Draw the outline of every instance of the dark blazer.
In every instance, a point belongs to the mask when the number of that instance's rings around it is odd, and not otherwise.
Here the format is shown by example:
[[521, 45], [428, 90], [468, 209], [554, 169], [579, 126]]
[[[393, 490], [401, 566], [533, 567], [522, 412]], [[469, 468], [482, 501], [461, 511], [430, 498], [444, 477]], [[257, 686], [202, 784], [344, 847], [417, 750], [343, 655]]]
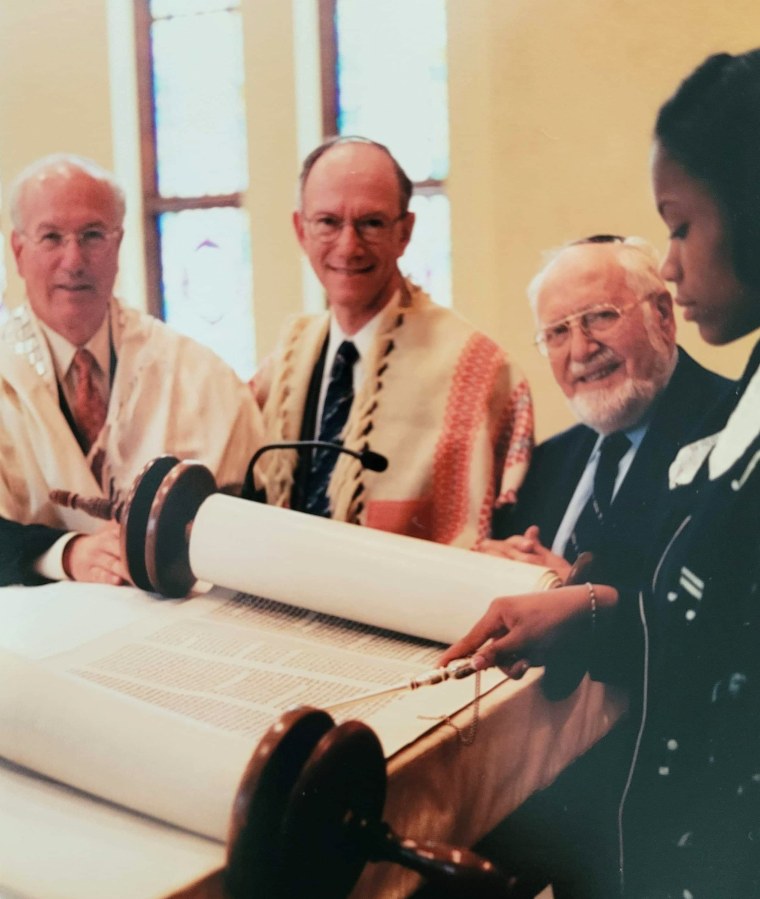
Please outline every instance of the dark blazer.
[[[605, 520], [604, 546], [593, 547], [596, 563], [593, 570], [595, 578], [618, 585], [637, 584], [651, 547], [655, 529], [668, 494], [668, 469], [678, 450], [684, 445], [721, 427], [725, 421], [717, 419], [711, 410], [735, 388], [735, 383], [705, 369], [679, 347], [679, 359], [670, 381], [656, 401], [649, 427]], [[494, 519], [494, 537], [501, 538], [524, 532], [529, 525], [539, 525], [541, 542], [550, 547], [598, 437], [598, 433], [584, 425], [577, 425], [540, 444], [535, 450], [527, 477], [520, 490], [517, 504], [510, 513]], [[727, 415], [728, 403], [721, 403], [723, 420]]]
[[53, 545], [66, 531], [39, 525], [23, 525], [0, 517], [0, 587], [15, 584], [36, 585], [44, 583], [44, 579], [35, 574], [32, 567], [35, 560]]
[[[731, 409], [730, 393], [737, 391], [735, 383], [709, 372], [681, 350], [671, 381], [657, 399], [647, 432], [605, 518], [604, 546], [593, 547], [595, 562], [586, 578], [621, 588], [621, 613], [626, 622], [637, 615], [636, 588], [655, 562], [661, 520], [677, 512], [680, 499], [668, 490], [668, 470], [678, 450], [686, 443], [721, 429]], [[632, 715], [559, 776], [552, 786], [530, 798], [523, 807], [502, 825], [498, 846], [509, 846], [506, 857], [497, 857], [508, 870], [546, 873], [548, 859], [555, 879], [571, 884], [566, 894], [602, 899], [617, 895], [617, 878], [596, 880], [596, 871], [616, 872], [617, 848], [615, 837], [617, 808], [628, 770], [637, 719]], [[579, 424], [537, 446], [513, 513], [494, 520], [494, 536], [504, 537], [523, 532], [529, 525], [539, 525], [542, 543], [550, 547], [599, 434]], [[623, 654], [633, 666], [641, 659], [641, 641], [634, 627], [625, 643], [601, 644], [595, 651], [593, 670], [597, 677], [618, 669]], [[565, 697], [578, 682], [587, 664], [576, 665], [574, 658], [555, 660], [554, 680], [544, 688], [549, 696]], [[634, 707], [638, 700], [635, 693], [630, 696]]]

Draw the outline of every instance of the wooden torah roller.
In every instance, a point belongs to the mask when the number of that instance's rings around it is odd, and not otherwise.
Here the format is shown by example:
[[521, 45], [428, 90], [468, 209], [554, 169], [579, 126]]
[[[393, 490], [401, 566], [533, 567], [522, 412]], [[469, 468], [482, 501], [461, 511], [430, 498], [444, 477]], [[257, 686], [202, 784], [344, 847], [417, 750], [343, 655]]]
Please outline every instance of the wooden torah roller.
[[115, 520], [121, 524], [121, 551], [131, 580], [138, 588], [172, 598], [186, 597], [197, 579], [191, 568], [189, 558], [189, 536], [193, 521], [202, 502], [218, 490], [211, 471], [196, 460], [181, 461], [172, 455], [164, 455], [150, 461], [135, 480], [125, 502], [114, 503], [98, 498], [87, 498], [57, 490], [51, 493], [51, 499], [58, 504], [80, 509], [97, 518]]
[[453, 899], [506, 899], [510, 894], [509, 884], [492, 864], [470, 851], [397, 837], [381, 819], [386, 793], [386, 769], [381, 745], [371, 729], [357, 720], [336, 726], [330, 716], [322, 710], [304, 708], [286, 712], [261, 740], [246, 769], [232, 809], [226, 867], [175, 895], [171, 899], [337, 899], [348, 896], [367, 862], [393, 862], [419, 872], [436, 890], [436, 895]]

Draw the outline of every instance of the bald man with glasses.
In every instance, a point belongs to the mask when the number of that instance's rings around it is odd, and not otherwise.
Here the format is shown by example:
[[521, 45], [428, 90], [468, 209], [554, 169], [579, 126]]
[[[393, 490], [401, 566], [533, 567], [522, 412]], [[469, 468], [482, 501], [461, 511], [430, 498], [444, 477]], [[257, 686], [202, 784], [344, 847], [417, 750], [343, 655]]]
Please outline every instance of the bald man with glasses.
[[511, 499], [525, 474], [532, 445], [532, 404], [527, 384], [499, 346], [451, 311], [436, 305], [420, 288], [401, 275], [398, 263], [411, 238], [416, 216], [408, 207], [413, 185], [386, 147], [358, 136], [328, 140], [306, 157], [300, 177], [300, 202], [292, 217], [296, 236], [325, 292], [328, 310], [320, 316], [302, 316], [289, 324], [280, 346], [252, 382], [264, 413], [268, 442], [322, 439], [358, 452], [368, 448], [388, 458], [387, 471], [368, 471], [353, 457], [330, 450], [271, 450], [256, 465], [249, 492], [259, 488], [269, 503], [389, 531], [470, 548], [489, 535], [492, 510]]

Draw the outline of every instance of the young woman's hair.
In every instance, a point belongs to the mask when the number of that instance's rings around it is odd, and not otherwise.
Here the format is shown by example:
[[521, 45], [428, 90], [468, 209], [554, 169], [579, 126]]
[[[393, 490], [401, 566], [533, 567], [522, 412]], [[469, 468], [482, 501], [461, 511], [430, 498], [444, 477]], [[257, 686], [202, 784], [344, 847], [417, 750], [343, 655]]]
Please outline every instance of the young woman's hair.
[[720, 54], [711, 56], [682, 82], [674, 94], [660, 109], [655, 126], [655, 138], [666, 152], [690, 175], [703, 183], [721, 208], [728, 234], [735, 270], [739, 279], [750, 287], [760, 290], [760, 48], [740, 55]]

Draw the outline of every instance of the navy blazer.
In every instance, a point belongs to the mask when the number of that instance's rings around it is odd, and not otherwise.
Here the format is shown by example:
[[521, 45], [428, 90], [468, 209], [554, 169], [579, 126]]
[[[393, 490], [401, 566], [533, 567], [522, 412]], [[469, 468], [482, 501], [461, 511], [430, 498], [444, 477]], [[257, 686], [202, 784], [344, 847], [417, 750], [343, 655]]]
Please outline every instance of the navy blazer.
[[15, 584], [37, 585], [46, 582], [32, 570], [34, 561], [52, 546], [66, 531], [39, 525], [24, 525], [0, 517], [0, 587]]
[[[605, 519], [603, 545], [592, 548], [595, 558], [593, 577], [617, 586], [638, 584], [668, 495], [668, 469], [679, 449], [686, 444], [722, 427], [731, 405], [725, 400], [736, 388], [735, 383], [703, 368], [680, 348], [678, 362], [669, 383], [656, 400], [649, 427]], [[501, 538], [524, 532], [529, 525], [539, 525], [541, 543], [550, 547], [599, 435], [586, 425], [577, 425], [541, 443], [535, 450], [527, 477], [519, 493], [517, 505], [510, 511], [494, 518], [494, 537]], [[720, 417], [713, 410], [717, 403]]]

